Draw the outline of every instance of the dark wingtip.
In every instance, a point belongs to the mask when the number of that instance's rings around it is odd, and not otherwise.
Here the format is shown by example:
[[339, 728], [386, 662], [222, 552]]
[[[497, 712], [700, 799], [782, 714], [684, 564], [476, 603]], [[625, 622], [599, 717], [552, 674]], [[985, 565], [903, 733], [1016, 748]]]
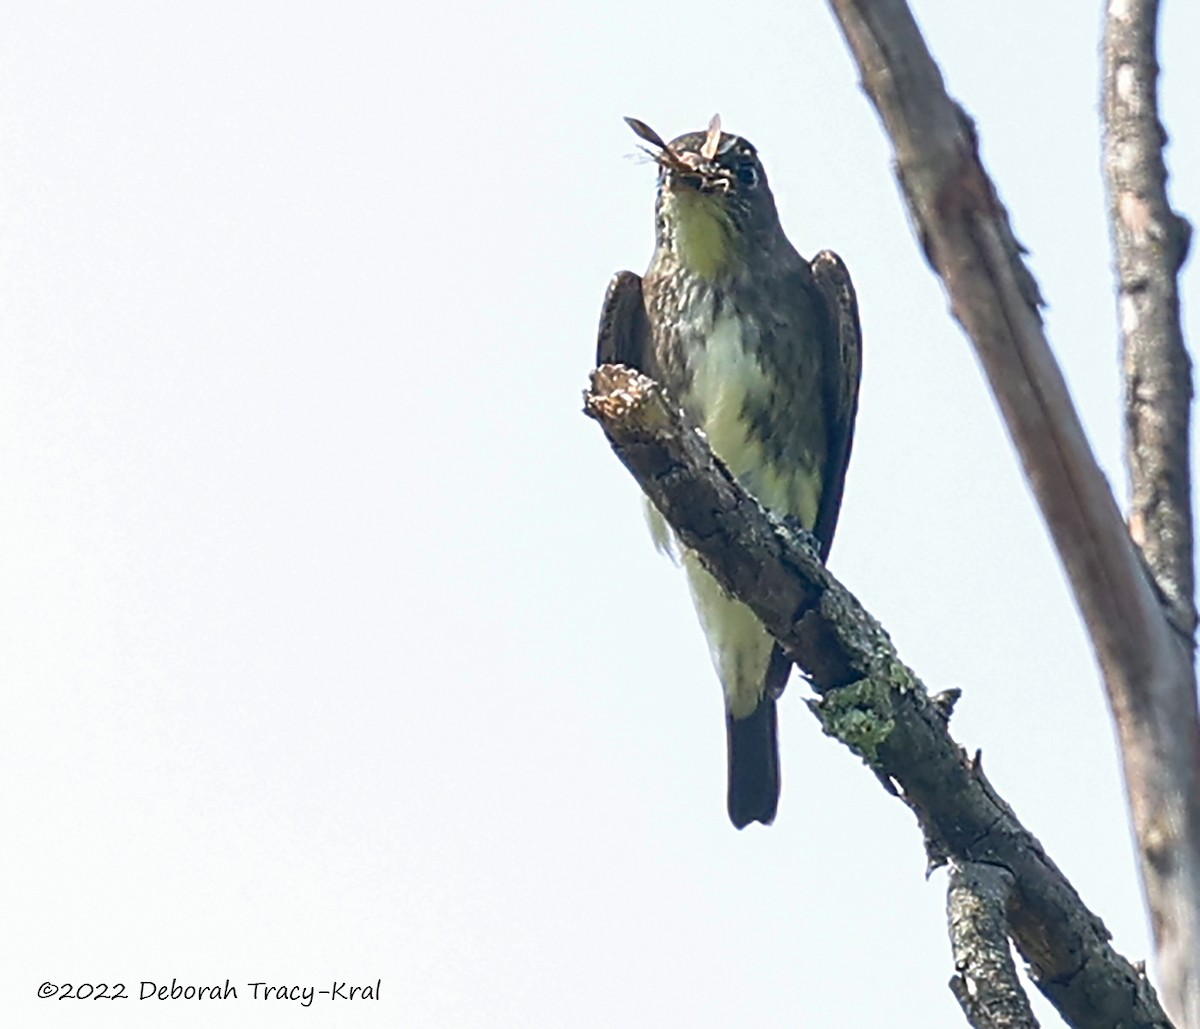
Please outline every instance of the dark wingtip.
[[731, 822], [739, 830], [754, 821], [768, 826], [775, 818], [780, 792], [776, 702], [772, 696], [764, 696], [756, 710], [747, 718], [735, 719], [727, 713], [728, 779], [728, 811]]

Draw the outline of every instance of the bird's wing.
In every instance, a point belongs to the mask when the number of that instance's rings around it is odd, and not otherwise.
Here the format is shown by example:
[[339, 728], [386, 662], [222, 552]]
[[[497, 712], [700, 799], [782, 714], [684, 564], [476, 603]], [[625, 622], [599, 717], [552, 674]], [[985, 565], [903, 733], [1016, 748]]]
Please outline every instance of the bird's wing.
[[840, 258], [833, 251], [823, 250], [814, 257], [810, 264], [815, 282], [826, 302], [833, 331], [827, 342], [823, 369], [826, 406], [830, 419], [827, 431], [828, 458], [814, 534], [822, 544], [822, 557], [827, 557], [838, 518], [852, 443], [857, 408], [862, 358], [862, 343], [857, 301], [848, 270]]
[[621, 364], [647, 374], [653, 374], [649, 361], [650, 339], [649, 324], [644, 305], [641, 277], [630, 271], [616, 272], [608, 287], [601, 312], [597, 345], [597, 364]]

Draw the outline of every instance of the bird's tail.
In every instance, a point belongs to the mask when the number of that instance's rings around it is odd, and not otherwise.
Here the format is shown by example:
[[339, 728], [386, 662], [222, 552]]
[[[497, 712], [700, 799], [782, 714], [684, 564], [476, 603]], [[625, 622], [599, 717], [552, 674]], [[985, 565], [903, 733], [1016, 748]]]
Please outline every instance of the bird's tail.
[[780, 775], [778, 745], [776, 699], [782, 691], [790, 670], [790, 663], [776, 646], [768, 668], [763, 696], [755, 710], [748, 717], [735, 719], [727, 710], [728, 793], [727, 801], [729, 817], [736, 828], [740, 829], [755, 821], [769, 826], [775, 818], [780, 791]]

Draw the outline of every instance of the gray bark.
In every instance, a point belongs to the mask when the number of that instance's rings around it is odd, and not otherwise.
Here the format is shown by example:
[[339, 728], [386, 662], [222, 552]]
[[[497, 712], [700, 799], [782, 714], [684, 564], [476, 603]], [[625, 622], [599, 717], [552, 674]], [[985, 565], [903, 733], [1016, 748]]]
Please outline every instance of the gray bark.
[[[1122, 320], [1135, 333], [1126, 351], [1131, 386], [1128, 418], [1134, 497], [1131, 534], [1086, 439], [1040, 320], [1040, 296], [996, 191], [980, 161], [974, 124], [950, 97], [904, 0], [829, 0], [894, 149], [896, 170], [926, 257], [945, 285], [952, 311], [974, 346], [1065, 569], [1097, 656], [1119, 735], [1127, 788], [1168, 1010], [1188, 1029], [1200, 1029], [1200, 736], [1193, 665], [1194, 631], [1190, 485], [1187, 474], [1190, 373], [1178, 328], [1174, 276], [1186, 248], [1186, 229], [1170, 211], [1162, 191], [1161, 137], [1154, 105], [1153, 13], [1151, 0], [1111, 0], [1106, 48], [1111, 71], [1110, 152], [1122, 173], [1136, 173], [1136, 184], [1115, 189], [1116, 238], [1142, 246], [1117, 260], [1122, 273]], [[1112, 114], [1133, 114], [1141, 132], [1112, 132]]]
[[952, 863], [947, 898], [947, 914], [956, 972], [949, 985], [973, 1029], [1038, 1029], [1038, 1024], [1020, 983], [1010, 950], [1006, 929], [1006, 912], [1015, 885], [1008, 871], [993, 865]]
[[765, 512], [737, 483], [659, 385], [631, 369], [606, 364], [594, 372], [584, 411], [599, 421], [613, 449], [685, 545], [696, 551], [717, 580], [734, 596], [746, 603], [807, 675], [819, 696], [810, 706], [827, 732], [855, 751], [888, 789], [911, 807], [922, 829], [932, 862], [984, 863], [1006, 870], [1014, 884], [1006, 912], [1007, 930], [1029, 967], [1030, 976], [1072, 1027], [1164, 1027], [1170, 1025], [1146, 977], [1111, 947], [1107, 929], [989, 783], [978, 760], [969, 758], [947, 732], [953, 696], [930, 697], [916, 675], [901, 662], [886, 632], [820, 562], [814, 539], [800, 536]]
[[[1105, 168], [1117, 283], [1118, 311], [1125, 377], [1126, 457], [1131, 486], [1129, 528], [1161, 594], [1164, 609], [1185, 645], [1193, 646], [1196, 623], [1189, 435], [1192, 392], [1191, 362], [1184, 343], [1176, 279], [1189, 247], [1190, 225], [1172, 211], [1166, 194], [1165, 133], [1158, 119], [1156, 43], [1158, 0], [1115, 0], [1106, 6], [1103, 90]], [[1166, 1006], [1179, 1026], [1200, 1029], [1200, 746], [1194, 681], [1179, 675], [1133, 678], [1113, 702], [1125, 765], [1125, 775], [1156, 947], [1156, 962]]]

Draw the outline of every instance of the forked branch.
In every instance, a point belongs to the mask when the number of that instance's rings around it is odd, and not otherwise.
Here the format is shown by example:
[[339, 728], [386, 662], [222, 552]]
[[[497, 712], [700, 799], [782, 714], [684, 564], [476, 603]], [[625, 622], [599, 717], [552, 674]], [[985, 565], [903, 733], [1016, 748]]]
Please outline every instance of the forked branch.
[[1120, 260], [1132, 270], [1121, 308], [1123, 322], [1144, 336], [1129, 351], [1134, 508], [1132, 522], [1138, 550], [1086, 439], [1040, 320], [1038, 291], [999, 197], [981, 162], [974, 125], [951, 97], [904, 0], [830, 0], [869, 95], [894, 146], [897, 172], [926, 257], [945, 285], [952, 309], [975, 348], [1065, 569], [1097, 655], [1117, 728], [1167, 1009], [1187, 1029], [1200, 1029], [1200, 735], [1193, 664], [1192, 548], [1187, 446], [1190, 373], [1178, 330], [1174, 279], [1188, 236], [1162, 194], [1161, 137], [1154, 105], [1153, 0], [1110, 0], [1108, 53], [1112, 115], [1137, 115], [1138, 128], [1122, 123], [1115, 163], [1136, 177], [1114, 193], [1118, 238], [1143, 247]]
[[914, 811], [935, 860], [994, 866], [1012, 878], [1005, 916], [1007, 931], [1028, 963], [1033, 980], [1073, 1027], [1161, 1027], [1170, 1026], [1146, 977], [1111, 948], [1108, 931], [985, 778], [979, 761], [969, 758], [948, 734], [949, 703], [932, 700], [915, 674], [902, 663], [883, 628], [825, 568], [812, 544], [770, 516], [740, 487], [658, 383], [622, 366], [605, 365], [594, 371], [584, 410], [599, 422], [615, 452], [685, 545], [696, 551], [723, 587], [750, 607], [810, 679], [820, 698], [810, 705], [826, 731], [847, 745]]

